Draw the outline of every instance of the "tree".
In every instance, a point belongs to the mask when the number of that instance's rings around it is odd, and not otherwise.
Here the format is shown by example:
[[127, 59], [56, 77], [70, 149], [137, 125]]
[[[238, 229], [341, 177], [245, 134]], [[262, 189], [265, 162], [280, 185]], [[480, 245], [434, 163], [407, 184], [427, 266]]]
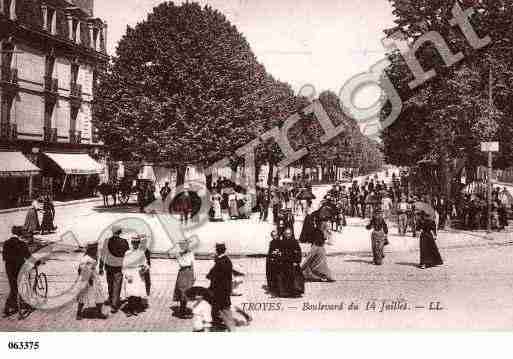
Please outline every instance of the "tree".
[[156, 7], [146, 20], [132, 28], [128, 27], [126, 35], [121, 39], [109, 70], [101, 76], [96, 109], [98, 121], [94, 125], [99, 129], [101, 138], [111, 150], [114, 158], [141, 160], [170, 164], [178, 169], [178, 182], [182, 182], [186, 165], [207, 166], [222, 158], [231, 156], [236, 149], [253, 139], [254, 131], [250, 124], [259, 117], [263, 104], [258, 101], [258, 93], [267, 88], [269, 79], [263, 66], [258, 63], [245, 38], [226, 19], [221, 13], [207, 6], [203, 8], [194, 2], [177, 6], [169, 1]]
[[[456, 2], [452, 0], [428, 1], [392, 0], [397, 27], [385, 30], [388, 35], [400, 33], [406, 41], [413, 42], [429, 31], [435, 31], [442, 35], [453, 53], [462, 51], [466, 59], [455, 65], [447, 68], [432, 44], [424, 46], [416, 53], [425, 70], [435, 69], [438, 76], [412, 91], [407, 84], [414, 78], [397, 50], [389, 54], [390, 64], [385, 73], [391, 78], [403, 101], [403, 110], [396, 122], [386, 129], [382, 135], [386, 158], [391, 164], [411, 166], [422, 160], [435, 160], [438, 164], [438, 173], [442, 193], [449, 196], [451, 183], [454, 177], [461, 173], [460, 168], [454, 166], [455, 160], [464, 161], [466, 167], [471, 169], [484, 163], [485, 159], [479, 148], [480, 141], [501, 140], [501, 153], [494, 165], [501, 167], [512, 166], [511, 141], [504, 137], [512, 134], [512, 123], [506, 119], [513, 115], [511, 105], [511, 93], [506, 84], [513, 80], [512, 73], [511, 52], [513, 48], [504, 48], [495, 42], [490, 46], [481, 50], [471, 49], [464, 36], [448, 22], [452, 17], [451, 10]], [[476, 11], [471, 21], [479, 36], [490, 35], [493, 39], [502, 38], [508, 43], [511, 38], [508, 27], [512, 24], [513, 6], [491, 1], [474, 1], [473, 6]], [[492, 106], [489, 100], [489, 80], [490, 70], [495, 74], [492, 84], [495, 93]], [[383, 119], [388, 113], [386, 107], [381, 114]]]

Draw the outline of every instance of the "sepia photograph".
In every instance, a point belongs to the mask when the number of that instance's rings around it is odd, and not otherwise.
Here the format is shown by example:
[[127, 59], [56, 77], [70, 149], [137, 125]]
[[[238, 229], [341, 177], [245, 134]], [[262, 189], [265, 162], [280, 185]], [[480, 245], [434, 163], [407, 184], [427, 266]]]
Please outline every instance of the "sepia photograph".
[[[37, 352], [43, 344], [36, 333], [239, 333], [415, 330], [512, 331], [513, 322], [513, 2], [507, 0], [0, 0], [0, 253], [0, 330], [7, 352]], [[8, 339], [19, 333], [34, 333], [22, 340]]]

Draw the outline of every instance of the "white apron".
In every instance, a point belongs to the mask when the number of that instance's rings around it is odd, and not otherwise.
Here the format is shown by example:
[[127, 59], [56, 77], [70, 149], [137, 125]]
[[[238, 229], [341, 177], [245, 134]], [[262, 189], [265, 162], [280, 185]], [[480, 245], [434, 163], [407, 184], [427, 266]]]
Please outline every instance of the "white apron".
[[125, 287], [125, 291], [126, 297], [135, 297], [146, 298], [146, 287], [142, 273], [142, 270], [147, 269], [145, 253], [141, 250], [130, 250], [125, 255], [123, 262], [123, 272]]

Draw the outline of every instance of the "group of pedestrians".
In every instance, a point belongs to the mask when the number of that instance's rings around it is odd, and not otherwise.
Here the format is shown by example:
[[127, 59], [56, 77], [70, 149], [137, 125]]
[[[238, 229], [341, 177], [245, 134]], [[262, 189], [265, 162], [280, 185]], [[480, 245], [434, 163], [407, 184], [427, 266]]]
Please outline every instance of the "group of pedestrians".
[[45, 195], [33, 200], [26, 214], [24, 228], [29, 236], [33, 239], [33, 236], [37, 234], [46, 235], [54, 232], [57, 228], [54, 223], [55, 217], [55, 207], [49, 195]]
[[[149, 298], [151, 294], [151, 259], [146, 236], [132, 229], [115, 225], [111, 228], [113, 234], [102, 243], [88, 243], [85, 253], [79, 263], [78, 270], [82, 285], [77, 297], [77, 320], [82, 320], [85, 316], [86, 305], [91, 303], [95, 306], [86, 318], [97, 319], [107, 319], [108, 317], [103, 311], [104, 306], [110, 306], [112, 315], [122, 310], [128, 317], [136, 316], [149, 309]], [[183, 319], [192, 319], [193, 331], [207, 331], [214, 327], [232, 331], [236, 325], [247, 324], [252, 319], [237, 306], [232, 313], [231, 298], [233, 291], [234, 277], [239, 277], [244, 275], [235, 270], [226, 252], [225, 243], [216, 243], [214, 265], [206, 277], [210, 282], [210, 288], [194, 287], [196, 278], [194, 270], [195, 254], [198, 244], [197, 240], [186, 239], [177, 243], [175, 256], [178, 266], [178, 271], [172, 300], [178, 303], [178, 308], [174, 308], [174, 316]], [[108, 291], [106, 302], [101, 279], [105, 274]], [[188, 306], [192, 301], [192, 307]]]

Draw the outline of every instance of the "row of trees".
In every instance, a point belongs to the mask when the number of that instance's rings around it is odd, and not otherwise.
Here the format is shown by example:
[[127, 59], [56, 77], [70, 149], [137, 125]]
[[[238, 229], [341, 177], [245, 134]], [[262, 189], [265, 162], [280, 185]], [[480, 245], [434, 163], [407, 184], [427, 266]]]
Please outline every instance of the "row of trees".
[[[405, 41], [412, 43], [429, 31], [435, 31], [443, 36], [453, 53], [463, 52], [465, 59], [450, 67], [446, 67], [432, 43], [422, 47], [416, 54], [425, 70], [435, 69], [438, 75], [413, 91], [407, 85], [414, 78], [398, 50], [388, 54], [391, 64], [386, 71], [398, 90], [403, 101], [403, 110], [398, 119], [382, 133], [386, 161], [401, 166], [414, 166], [420, 161], [436, 163], [437, 175], [442, 193], [450, 196], [452, 181], [458, 182], [464, 166], [468, 176], [475, 172], [477, 166], [486, 164], [485, 154], [480, 151], [480, 141], [500, 141], [500, 151], [494, 162], [495, 168], [505, 168], [513, 165], [513, 100], [513, 64], [512, 60], [513, 48], [511, 30], [513, 23], [513, 4], [505, 1], [479, 0], [462, 2], [462, 8], [472, 6], [475, 11], [471, 19], [472, 25], [480, 37], [490, 36], [492, 40], [490, 45], [480, 50], [473, 49], [458, 28], [450, 26], [451, 12], [456, 0], [391, 0], [397, 20], [395, 28], [385, 30], [388, 35], [400, 34]], [[388, 113], [386, 106], [381, 117]]]
[[[119, 43], [116, 56], [100, 76], [95, 107], [96, 128], [115, 159], [156, 162], [175, 167], [178, 172], [177, 184], [183, 183], [186, 164], [206, 167], [223, 158], [230, 157], [233, 170], [243, 164], [243, 159], [234, 156], [235, 150], [257, 138], [269, 129], [282, 125], [291, 114], [300, 113], [302, 118], [290, 132], [290, 141], [295, 148], [308, 146], [309, 154], [300, 160], [302, 166], [333, 165], [353, 165], [358, 168], [364, 162], [364, 171], [381, 167], [383, 159], [376, 144], [366, 139], [353, 121], [344, 116], [336, 95], [329, 92], [322, 93], [320, 99], [335, 124], [345, 121], [350, 129], [327, 144], [320, 144], [320, 124], [301, 112], [309, 103], [308, 99], [296, 96], [289, 85], [273, 78], [257, 60], [245, 38], [230, 24], [222, 13], [207, 6], [202, 8], [197, 3], [186, 3], [179, 6], [167, 1], [156, 7], [146, 20], [128, 30]], [[284, 158], [276, 143], [269, 141], [256, 148], [256, 175], [263, 163], [274, 165]]]

